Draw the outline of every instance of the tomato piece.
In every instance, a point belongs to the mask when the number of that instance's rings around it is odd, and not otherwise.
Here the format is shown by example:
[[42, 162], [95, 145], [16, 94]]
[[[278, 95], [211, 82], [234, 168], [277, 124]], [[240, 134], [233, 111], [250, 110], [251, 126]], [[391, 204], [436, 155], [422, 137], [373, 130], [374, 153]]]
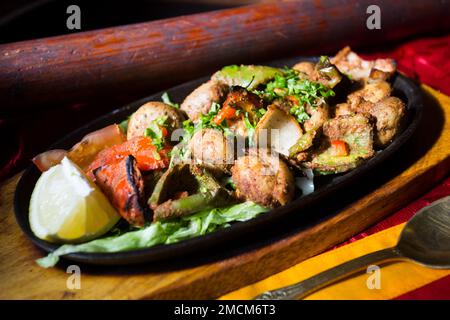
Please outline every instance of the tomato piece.
[[54, 165], [59, 164], [63, 157], [66, 156], [72, 160], [76, 164], [84, 170], [94, 159], [99, 152], [104, 149], [111, 146], [123, 143], [127, 139], [117, 124], [114, 124], [92, 132], [83, 137], [81, 141], [74, 145], [69, 151], [57, 149], [55, 150], [50, 150], [42, 153], [33, 158], [33, 162], [38, 168], [42, 172], [47, 170]]
[[98, 168], [107, 165], [117, 162], [131, 155], [136, 159], [138, 169], [144, 171], [160, 169], [167, 167], [170, 161], [168, 154], [171, 148], [172, 147], [168, 146], [159, 151], [157, 149], [152, 143], [151, 137], [135, 137], [121, 144], [113, 146], [103, 150], [99, 153], [88, 167], [86, 171], [89, 177], [94, 178], [93, 171]]
[[100, 167], [93, 172], [97, 184], [118, 211], [120, 215], [132, 225], [137, 226], [143, 226], [145, 222], [146, 206], [144, 199], [144, 182], [141, 174], [136, 165], [136, 160], [130, 155], [118, 162]]
[[166, 127], [163, 126], [160, 128], [162, 133], [163, 137], [167, 137], [168, 131]]
[[331, 142], [331, 146], [332, 146], [334, 150], [333, 152], [335, 156], [346, 156], [349, 154], [349, 150], [348, 146], [346, 142], [341, 140], [332, 140]]
[[290, 102], [294, 105], [298, 106], [300, 105], [298, 100], [295, 96], [289, 95], [290, 96], [286, 96], [285, 99]]
[[219, 112], [216, 116], [213, 121], [216, 125], [220, 125], [224, 120], [230, 120], [236, 117], [236, 112], [237, 110], [228, 104], [224, 104], [224, 106]]
[[123, 132], [117, 124], [111, 125], [87, 134], [82, 140], [71, 148], [68, 153], [68, 157], [79, 166], [84, 169], [92, 162], [97, 154], [104, 149], [112, 146], [120, 144], [126, 141], [126, 138]]

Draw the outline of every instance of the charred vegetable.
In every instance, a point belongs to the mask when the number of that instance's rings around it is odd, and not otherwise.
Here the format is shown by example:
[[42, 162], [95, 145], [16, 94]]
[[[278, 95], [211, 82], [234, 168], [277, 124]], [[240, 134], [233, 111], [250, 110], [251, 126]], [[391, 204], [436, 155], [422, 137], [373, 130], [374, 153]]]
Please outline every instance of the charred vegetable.
[[332, 89], [341, 82], [342, 76], [338, 69], [333, 65], [331, 63], [328, 57], [322, 56], [319, 61], [315, 66], [312, 80], [320, 83], [323, 85]]
[[86, 170], [87, 174], [93, 179], [92, 171], [97, 168], [109, 164], [114, 163], [130, 155], [132, 155], [136, 160], [138, 169], [145, 171], [166, 168], [169, 163], [168, 151], [169, 153], [170, 148], [166, 148], [158, 151], [149, 137], [136, 137], [121, 144], [102, 150], [91, 163]]
[[[231, 203], [234, 201], [230, 191], [220, 185], [214, 177], [204, 168], [198, 166], [180, 165], [175, 165], [165, 173], [158, 182], [152, 195], [149, 200], [149, 204], [154, 211], [154, 220], [165, 220], [192, 214], [199, 211], [216, 207], [220, 207]], [[179, 181], [182, 176], [185, 180], [183, 181], [191, 181], [190, 185], [177, 186], [174, 190], [172, 182]]]
[[222, 109], [214, 120], [216, 124], [220, 124], [224, 120], [234, 120], [241, 119], [241, 115], [246, 113], [248, 118], [252, 122], [257, 122], [258, 118], [258, 110], [264, 107], [262, 99], [257, 95], [253, 93], [242, 87], [233, 86], [227, 96], [226, 100], [224, 101]]
[[265, 111], [262, 99], [257, 95], [244, 88], [234, 86], [236, 87], [232, 87], [225, 100], [220, 111], [214, 119], [215, 124], [223, 126], [225, 121], [225, 127], [235, 134], [244, 137], [253, 137], [253, 131], [261, 116]]
[[279, 69], [271, 67], [266, 66], [250, 65], [231, 65], [223, 68], [212, 76], [212, 79], [225, 84], [231, 87], [234, 86], [238, 86], [243, 87], [249, 90], [256, 89], [260, 85], [272, 79], [277, 75], [279, 75], [282, 73]]
[[337, 117], [326, 122], [323, 128], [323, 134], [324, 138], [318, 151], [316, 151], [311, 162], [306, 164], [307, 167], [314, 169], [316, 173], [323, 174], [338, 173], [347, 171], [356, 167], [365, 160], [373, 156], [373, 125], [368, 117], [361, 114]]
[[301, 152], [303, 152], [309, 149], [313, 146], [314, 140], [316, 136], [317, 132], [315, 131], [310, 131], [305, 133], [298, 139], [297, 140], [294, 145], [292, 145], [289, 149], [289, 154], [291, 157]]
[[147, 209], [144, 198], [144, 183], [135, 159], [133, 156], [130, 155], [117, 162], [104, 165], [95, 169], [93, 173], [95, 177], [96, 183], [106, 195], [122, 217], [132, 225], [141, 227], [144, 226]]

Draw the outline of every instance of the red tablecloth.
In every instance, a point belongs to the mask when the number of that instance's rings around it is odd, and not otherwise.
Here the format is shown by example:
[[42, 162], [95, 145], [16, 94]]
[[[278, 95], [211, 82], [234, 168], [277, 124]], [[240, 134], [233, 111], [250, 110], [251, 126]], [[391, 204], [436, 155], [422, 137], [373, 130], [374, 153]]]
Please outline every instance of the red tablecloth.
[[[409, 41], [392, 48], [364, 54], [365, 58], [390, 57], [397, 60], [399, 70], [411, 77], [432, 87], [450, 96], [450, 35], [428, 38]], [[9, 144], [2, 153], [4, 158], [0, 160], [0, 180], [19, 170], [19, 166], [24, 164], [32, 149], [28, 148], [24, 153], [25, 146], [33, 146], [33, 137], [37, 136], [23, 130], [17, 130], [10, 120], [0, 119], [0, 133], [8, 138]], [[421, 208], [442, 197], [450, 194], [450, 177], [427, 194], [391, 216], [348, 240], [350, 242], [406, 221]], [[396, 299], [450, 299], [450, 277], [446, 277], [401, 296]], [[42, 122], [42, 128], [52, 120], [45, 117], [35, 120]], [[70, 112], [76, 113], [76, 106], [71, 106]]]

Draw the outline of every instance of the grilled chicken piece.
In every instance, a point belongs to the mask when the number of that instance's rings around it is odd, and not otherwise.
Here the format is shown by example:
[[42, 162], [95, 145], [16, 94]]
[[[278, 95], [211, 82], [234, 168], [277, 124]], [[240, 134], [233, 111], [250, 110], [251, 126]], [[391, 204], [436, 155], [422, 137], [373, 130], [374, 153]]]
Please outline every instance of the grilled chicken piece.
[[148, 102], [142, 106], [135, 112], [131, 116], [128, 124], [127, 133], [127, 139], [129, 140], [136, 137], [144, 136], [147, 128], [151, 126], [152, 122], [159, 118], [163, 118], [166, 119], [165, 127], [168, 131], [168, 137], [170, 141], [171, 133], [176, 129], [181, 128], [184, 117], [178, 110], [164, 103], [152, 101], [153, 102]]
[[378, 81], [373, 83], [367, 84], [362, 88], [348, 95], [347, 101], [349, 102], [352, 108], [356, 108], [359, 104], [365, 101], [372, 102], [370, 103], [375, 103], [387, 97], [389, 97], [392, 91], [392, 88], [390, 84], [384, 81]]
[[118, 211], [120, 215], [132, 225], [140, 227], [144, 226], [147, 207], [144, 200], [144, 182], [135, 160], [134, 156], [129, 156], [117, 162], [96, 168], [93, 172], [95, 177], [96, 183], [109, 199], [113, 205]]
[[194, 163], [207, 167], [215, 173], [219, 174], [222, 173], [230, 173], [230, 170], [234, 162], [234, 148], [233, 141], [226, 138], [222, 132], [214, 129], [206, 128], [198, 131], [194, 134], [189, 142], [189, 149], [193, 158]]
[[[354, 168], [361, 164], [364, 160], [373, 156], [373, 126], [369, 117], [362, 114], [356, 114], [337, 117], [326, 122], [323, 127], [323, 137], [322, 144], [312, 157], [312, 161], [304, 164], [307, 167], [313, 169], [320, 174], [327, 174], [344, 172]], [[336, 150], [337, 146], [343, 146], [343, 150]]]
[[294, 198], [294, 178], [288, 166], [277, 156], [269, 153], [262, 149], [251, 150], [249, 154], [239, 158], [232, 169], [232, 178], [236, 185], [236, 192], [238, 196], [243, 199], [253, 201], [267, 207], [278, 207], [288, 203]]
[[374, 138], [376, 146], [383, 147], [390, 143], [397, 133], [401, 124], [401, 120], [405, 113], [405, 104], [398, 98], [390, 96], [392, 89], [389, 83], [382, 81], [378, 81], [366, 84], [363, 88], [354, 92], [348, 96], [347, 103], [337, 105], [335, 112], [336, 116], [347, 114], [361, 113], [366, 114], [370, 114], [376, 121], [376, 128]]
[[396, 65], [394, 60], [390, 59], [378, 59], [370, 61], [365, 60], [360, 57], [347, 46], [340, 51], [331, 59], [331, 63], [335, 65], [341, 73], [345, 74], [353, 80], [358, 81], [362, 80], [364, 81], [370, 78], [373, 69], [379, 70], [384, 73], [384, 77], [388, 78], [390, 76], [395, 73], [396, 69]]
[[335, 117], [337, 117], [345, 115], [350, 115], [355, 113], [356, 112], [352, 109], [350, 104], [348, 103], [340, 103], [335, 106], [334, 113]]
[[214, 80], [210, 80], [197, 88], [191, 93], [187, 96], [181, 105], [180, 109], [185, 112], [191, 120], [195, 122], [199, 119], [202, 114], [207, 114], [209, 111], [213, 102], [219, 103], [224, 96], [227, 90], [228, 90], [228, 86], [218, 81]]
[[387, 97], [375, 103], [361, 103], [356, 108], [356, 112], [368, 113], [376, 119], [375, 144], [380, 147], [383, 147], [389, 144], [398, 132], [401, 125], [401, 121], [405, 113], [405, 104], [398, 97]]
[[313, 75], [315, 70], [315, 63], [308, 61], [303, 61], [294, 65], [292, 68], [293, 69], [301, 73], [300, 77], [304, 76], [307, 79], [312, 80]]

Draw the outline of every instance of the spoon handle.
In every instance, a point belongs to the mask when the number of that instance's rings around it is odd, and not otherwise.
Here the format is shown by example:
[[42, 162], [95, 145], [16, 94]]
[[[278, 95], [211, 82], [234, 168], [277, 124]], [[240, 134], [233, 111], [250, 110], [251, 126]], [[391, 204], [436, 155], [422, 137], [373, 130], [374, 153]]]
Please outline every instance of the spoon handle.
[[255, 297], [256, 300], [285, 300], [300, 299], [319, 289], [331, 284], [356, 272], [364, 269], [369, 265], [376, 263], [380, 263], [401, 258], [401, 256], [398, 252], [395, 247], [385, 249], [367, 254], [344, 263], [320, 273], [312, 277], [293, 285], [270, 291], [264, 293]]

